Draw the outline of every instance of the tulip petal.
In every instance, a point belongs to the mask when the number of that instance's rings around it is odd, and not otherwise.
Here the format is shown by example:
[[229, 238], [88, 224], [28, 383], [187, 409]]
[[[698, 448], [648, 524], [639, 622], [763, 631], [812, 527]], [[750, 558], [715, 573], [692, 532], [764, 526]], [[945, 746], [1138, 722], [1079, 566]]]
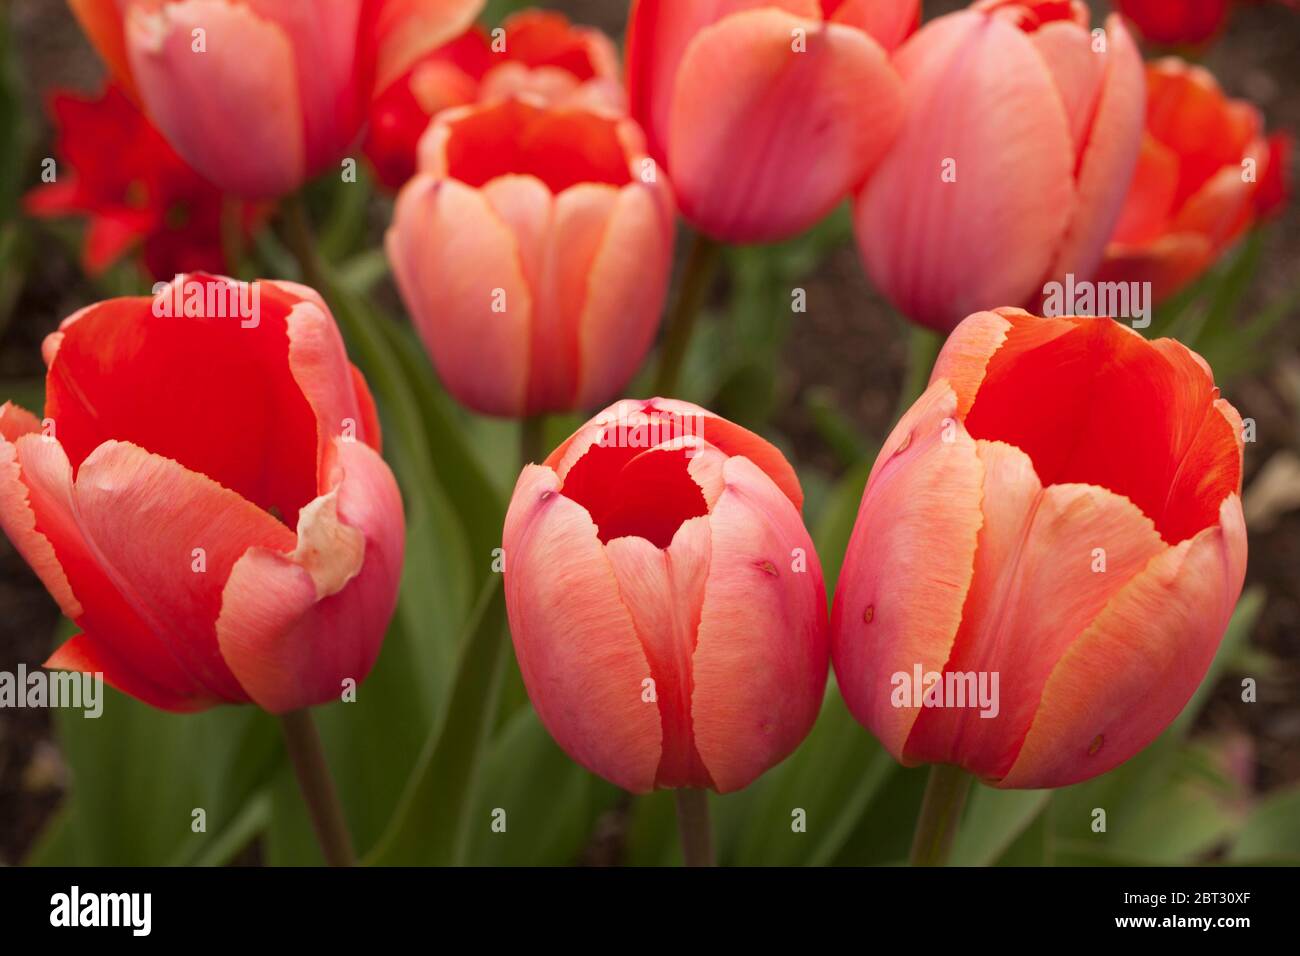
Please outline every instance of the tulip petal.
[[81, 615], [82, 610], [49, 539], [37, 526], [37, 517], [29, 499], [29, 491], [24, 482], [16, 444], [25, 434], [36, 434], [38, 440], [44, 440], [39, 434], [40, 426], [33, 415], [7, 402], [0, 409], [0, 473], [0, 525], [15, 548], [40, 579], [66, 616], [75, 619]]
[[489, 414], [517, 416], [526, 410], [532, 299], [513, 234], [480, 192], [454, 180], [438, 181], [427, 175], [418, 175], [401, 191], [385, 245], [400, 290], [439, 374], [451, 392], [470, 407]]
[[1145, 113], [1143, 66], [1140, 53], [1119, 17], [1112, 15], [1107, 22], [1107, 35], [1110, 46], [1105, 58], [1105, 78], [1087, 136], [1077, 175], [1075, 214], [1054, 261], [1051, 274], [1057, 276], [1073, 275], [1086, 279], [1094, 274], [1123, 207], [1127, 192], [1121, 184], [1129, 183], [1133, 176], [1142, 139]]
[[820, 19], [821, 13], [818, 0], [634, 0], [628, 16], [627, 68], [631, 113], [645, 131], [650, 143], [651, 153], [660, 164], [665, 162], [675, 84], [681, 62], [690, 43], [699, 31], [729, 15], [756, 8], [776, 8], [810, 19]]
[[[987, 373], [965, 422], [972, 437], [1004, 441], [1028, 453], [1043, 484], [1083, 483], [1102, 487], [1128, 498], [1151, 518], [1164, 539], [1172, 544], [1217, 521], [1218, 505], [1239, 480], [1235, 441], [1226, 428], [1215, 426], [1205, 438], [1199, 438], [1217, 395], [1203, 368], [1184, 352], [1155, 347], [1132, 329], [1109, 319], [1073, 318], [1054, 321], [1074, 324], [1074, 329], [1028, 350], [999, 349], [989, 361]], [[1205, 486], [1176, 479], [1194, 447], [1196, 460], [1220, 462]]]
[[1144, 748], [1178, 715], [1206, 674], [1242, 587], [1246, 561], [1246, 535], [1239, 498], [1234, 494], [1223, 501], [1219, 523], [1159, 554], [1141, 574], [1133, 578], [1059, 660], [1047, 682], [1040, 707], [1013, 766], [998, 786], [1009, 788], [1061, 787], [1108, 771]]
[[[303, 124], [294, 65], [296, 56], [290, 39], [279, 25], [261, 18], [248, 7], [219, 0], [181, 0], [149, 11], [137, 6], [128, 13], [126, 32], [130, 62], [147, 112], [172, 145], [196, 170], [224, 189], [245, 198], [274, 198], [294, 190], [306, 174]], [[204, 31], [204, 52], [193, 50], [195, 30]]]
[[[129, 441], [214, 480], [264, 509], [276, 509], [287, 523], [296, 523], [298, 508], [317, 495], [317, 423], [301, 387], [290, 372], [287, 317], [294, 303], [272, 285], [235, 286], [222, 279], [190, 275], [169, 286], [152, 304], [148, 298], [106, 300], [79, 312], [65, 321], [49, 353], [46, 415], [56, 423], [58, 437], [75, 468], [105, 440]], [[228, 301], [228, 318], [201, 306], [201, 314], [159, 315], [153, 305], [174, 304], [174, 293], [203, 299], [213, 290], [236, 296], [257, 321], [233, 314], [240, 304]], [[329, 387], [350, 390], [345, 379]], [[319, 400], [326, 386], [312, 388]]]
[[918, 663], [924, 671], [939, 671], [950, 657], [973, 574], [977, 535], [983, 519], [980, 506], [983, 471], [974, 442], [957, 421], [957, 397], [945, 380], [932, 384], [894, 429], [877, 459], [867, 485], [839, 579], [832, 614], [832, 652], [837, 680], [849, 709], [897, 758], [901, 756], [918, 711], [891, 705], [891, 677], [900, 671], [909, 674]]
[[108, 685], [156, 708], [175, 713], [195, 712], [221, 702], [213, 698], [181, 694], [153, 683], [125, 660], [116, 655], [111, 644], [94, 638], [85, 632], [70, 638], [58, 647], [44, 663], [45, 667], [56, 670], [86, 673], [100, 673]]
[[395, 604], [401, 572], [404, 532], [401, 498], [390, 470], [374, 450], [364, 444], [336, 439], [331, 443], [328, 467], [332, 489], [301, 510], [297, 544], [290, 553], [263, 547], [249, 549], [233, 567], [224, 588], [216, 633], [222, 655], [249, 696], [262, 708], [277, 714], [341, 698], [346, 680], [362, 683], [373, 666]]
[[900, 48], [893, 62], [903, 78], [907, 113], [897, 141], [859, 195], [855, 213], [856, 232], [866, 267], [875, 283], [913, 320], [946, 331], [971, 312], [1011, 304], [1026, 304], [1039, 289], [1074, 211], [1073, 181], [1074, 151], [1066, 115], [1050, 73], [1028, 36], [1002, 18], [962, 12], [930, 22]]
[[632, 618], [654, 681], [662, 727], [662, 751], [655, 777], [656, 787], [714, 787], [696, 747], [692, 716], [692, 693], [695, 685], [692, 664], [710, 564], [710, 520], [702, 515], [682, 522], [668, 547], [662, 549], [643, 537], [621, 537], [608, 542], [605, 551], [618, 582], [620, 597]]
[[665, 188], [634, 185], [622, 187], [585, 280], [584, 307], [579, 321], [578, 340], [581, 368], [574, 405], [589, 409], [609, 400], [630, 381], [653, 343], [659, 325], [671, 271], [674, 224], [672, 201]]
[[711, 550], [693, 662], [694, 686], [691, 702], [696, 748], [718, 792], [739, 790], [794, 751], [810, 730], [821, 708], [827, 674], [828, 648], [826, 601], [820, 564], [807, 531], [789, 500], [757, 466], [743, 458], [730, 458], [724, 465], [725, 488], [710, 514]]
[[376, 70], [375, 91], [381, 91], [412, 67], [423, 55], [440, 47], [469, 29], [484, 6], [485, 0], [386, 0], [378, 6], [378, 15], [373, 25], [375, 46]]
[[587, 511], [560, 493], [560, 479], [550, 468], [530, 465], [521, 474], [507, 515], [504, 533], [506, 602], [516, 653], [529, 695], [543, 723], [569, 755], [586, 768], [635, 793], [653, 789], [664, 737], [657, 705], [643, 699], [644, 681], [651, 678], [651, 669], [627, 607], [620, 601], [618, 582]]
[[880, 44], [887, 52], [892, 53], [918, 26], [921, 16], [921, 0], [822, 0], [822, 5], [831, 21], [855, 27], [864, 31]]
[[[901, 86], [882, 48], [861, 30], [799, 18], [772, 8], [734, 14], [702, 30], [686, 49], [674, 89], [667, 151], [669, 167], [683, 215], [712, 237], [739, 242], [766, 241], [795, 235], [817, 222], [864, 180], [891, 142], [904, 117]], [[806, 49], [796, 47], [795, 36], [804, 36]]]
[[975, 557], [975, 571], [962, 612], [962, 621], [944, 672], [998, 676], [998, 698], [984, 711], [968, 699], [965, 707], [922, 708], [904, 749], [907, 763], [957, 763], [987, 779], [1002, 778], [1015, 759], [1053, 665], [1106, 606], [1107, 601], [1166, 547], [1149, 520], [1130, 501], [1099, 487], [1074, 484], [1041, 485], [1027, 454], [1004, 443], [979, 441], [976, 450], [984, 467], [983, 520]]

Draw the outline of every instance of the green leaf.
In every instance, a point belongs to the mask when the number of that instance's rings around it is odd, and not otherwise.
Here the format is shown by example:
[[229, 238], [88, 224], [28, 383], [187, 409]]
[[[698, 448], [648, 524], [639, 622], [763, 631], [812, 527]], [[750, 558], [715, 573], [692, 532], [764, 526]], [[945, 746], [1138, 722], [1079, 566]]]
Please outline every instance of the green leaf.
[[997, 862], [1038, 818], [1050, 802], [1051, 792], [1046, 790], [999, 790], [983, 786], [977, 782], [974, 786], [951, 850], [950, 864], [960, 866], [988, 866]]
[[476, 776], [481, 767], [496, 714], [496, 700], [506, 656], [504, 592], [499, 575], [487, 582], [462, 651], [446, 714], [430, 734], [390, 827], [366, 862], [375, 865], [450, 865], [466, 861], [470, 828], [467, 818]]
[[1293, 786], [1272, 794], [1257, 805], [1250, 814], [1228, 853], [1228, 862], [1242, 864], [1258, 864], [1262, 863], [1300, 865], [1300, 786]]

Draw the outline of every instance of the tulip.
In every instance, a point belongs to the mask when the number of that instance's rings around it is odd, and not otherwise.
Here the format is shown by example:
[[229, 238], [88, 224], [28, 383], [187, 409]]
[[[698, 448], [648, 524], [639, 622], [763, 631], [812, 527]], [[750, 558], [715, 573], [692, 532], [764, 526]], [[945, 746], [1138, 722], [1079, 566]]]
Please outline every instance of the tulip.
[[1265, 139], [1261, 115], [1249, 102], [1226, 98], [1210, 72], [1173, 57], [1151, 63], [1147, 70], [1147, 125], [1136, 173], [1101, 268], [1099, 280], [1150, 282], [1155, 301], [1169, 297], [1204, 272], [1228, 247], [1261, 218], [1276, 214], [1286, 201], [1285, 171], [1291, 140], [1281, 133]]
[[903, 79], [908, 116], [895, 144], [856, 199], [855, 222], [860, 250], [871, 278], [909, 319], [946, 332], [968, 313], [1007, 304], [1036, 305], [1045, 283], [1072, 274], [1079, 280], [1091, 279], [1119, 213], [1139, 151], [1144, 97], [1140, 56], [1117, 16], [1109, 19], [1104, 33], [1090, 34], [1087, 6], [1077, 0], [983, 0], [972, 8], [932, 20], [899, 49], [893, 60]]
[[[93, 99], [62, 91], [53, 94], [50, 108], [57, 131], [55, 154], [66, 167], [56, 181], [41, 185], [27, 193], [23, 204], [28, 213], [36, 217], [85, 216], [88, 220], [81, 261], [85, 271], [96, 276], [137, 247], [147, 271], [157, 279], [170, 279], [182, 272], [229, 269], [222, 234], [225, 205], [221, 191], [197, 174], [173, 149], [120, 89], [110, 84]], [[234, 226], [239, 239], [246, 239], [260, 217], [257, 208], [242, 202], [234, 210]], [[119, 148], [105, 149], [105, 142], [118, 142]]]
[[1201, 44], [1215, 36], [1226, 24], [1233, 5], [1232, 0], [1112, 0], [1116, 9], [1123, 14], [1141, 36], [1154, 43], [1167, 45], [1188, 44]]
[[372, 99], [423, 54], [464, 31], [483, 6], [483, 0], [335, 0], [310, 5], [292, 0], [68, 0], [86, 32], [122, 85], [140, 100], [153, 122], [193, 167], [228, 193], [255, 199], [279, 197], [341, 159], [358, 136]]
[[9, 403], [0, 408], [0, 526], [81, 632], [56, 649], [46, 667], [101, 673], [109, 684], [155, 707], [178, 712], [247, 701], [279, 714], [340, 698], [347, 680], [362, 682], [375, 660], [395, 602], [403, 554], [404, 522], [398, 487], [379, 453], [379, 426], [365, 381], [348, 361], [329, 310], [313, 290], [286, 282], [251, 283], [191, 274], [162, 287], [156, 296], [107, 300], [77, 311], [44, 341], [43, 354], [48, 368], [44, 421]]
[[447, 389], [468, 407], [493, 415], [516, 416], [598, 407], [622, 390], [640, 364], [654, 339], [670, 271], [675, 224], [670, 189], [644, 156], [640, 131], [626, 118], [514, 98], [442, 112], [420, 142], [421, 170], [400, 192], [385, 244], [401, 295]]
[[820, 708], [828, 667], [825, 601], [820, 565], [799, 515], [803, 496], [795, 474], [780, 452], [756, 435], [690, 403], [656, 399], [618, 402], [583, 426], [540, 465], [528, 464], [518, 479], [504, 527], [505, 597], [516, 653], [531, 700], [544, 724], [573, 760], [617, 785], [638, 794], [661, 788], [740, 789], [791, 753], [808, 732]]
[[505, 19], [497, 48], [482, 28], [475, 26], [459, 37], [425, 56], [394, 82], [373, 103], [366, 151], [383, 184], [397, 190], [415, 173], [418, 142], [433, 116], [444, 109], [524, 93], [558, 105], [625, 111], [626, 105], [619, 76], [618, 54], [609, 38], [596, 29], [572, 25], [563, 15], [543, 10], [526, 10]]
[[788, 238], [815, 224], [865, 180], [895, 136], [904, 115], [900, 84], [887, 55], [917, 24], [920, 0], [790, 0], [703, 2], [699, 0], [633, 0], [627, 37], [628, 83], [632, 114], [645, 128], [652, 157], [669, 171], [683, 215], [700, 231], [715, 239], [740, 243]]
[[[954, 764], [1000, 788], [1059, 787], [1101, 774], [1136, 754], [1170, 724], [1205, 676], [1243, 585], [1247, 541], [1241, 509], [1242, 423], [1235, 409], [1219, 396], [1204, 359], [1172, 340], [1149, 341], [1110, 318], [1037, 318], [1014, 308], [971, 315], [953, 331], [938, 360], [929, 387], [892, 432], [873, 467], [845, 558], [832, 611], [832, 656], [840, 689], [851, 711], [902, 764]], [[977, 703], [969, 696], [976, 687], [994, 692]]]

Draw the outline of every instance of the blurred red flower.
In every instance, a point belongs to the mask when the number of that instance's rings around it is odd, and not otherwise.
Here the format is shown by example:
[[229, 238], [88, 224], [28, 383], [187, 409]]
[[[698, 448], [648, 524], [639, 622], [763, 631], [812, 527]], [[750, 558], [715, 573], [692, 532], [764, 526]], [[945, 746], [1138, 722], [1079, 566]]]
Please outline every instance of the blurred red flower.
[[[58, 160], [54, 181], [29, 190], [23, 203], [30, 214], [38, 217], [83, 216], [89, 219], [82, 252], [82, 264], [89, 274], [99, 274], [134, 249], [140, 249], [145, 267], [156, 279], [169, 279], [176, 274], [193, 271], [228, 272], [229, 266], [222, 246], [222, 192], [192, 169], [173, 149], [118, 86], [110, 84], [98, 96], [90, 97], [67, 91], [55, 91], [48, 104], [56, 129], [54, 152]], [[248, 234], [259, 215], [255, 205], [239, 201], [235, 211], [241, 237]]]
[[397, 190], [416, 173], [417, 143], [435, 115], [448, 108], [525, 93], [549, 103], [623, 112], [627, 106], [619, 75], [618, 54], [611, 40], [598, 30], [571, 24], [562, 14], [541, 10], [525, 10], [506, 19], [501, 37], [493, 39], [477, 24], [456, 39], [429, 53], [380, 93], [372, 106], [365, 150], [382, 185]]

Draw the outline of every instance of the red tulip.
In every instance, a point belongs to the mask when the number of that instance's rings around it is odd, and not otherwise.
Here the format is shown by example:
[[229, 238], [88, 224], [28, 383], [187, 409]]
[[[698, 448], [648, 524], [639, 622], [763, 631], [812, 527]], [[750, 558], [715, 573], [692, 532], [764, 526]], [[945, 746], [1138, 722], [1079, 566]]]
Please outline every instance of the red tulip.
[[972, 8], [932, 20], [900, 48], [893, 60], [903, 79], [908, 115], [897, 141], [857, 198], [855, 214], [859, 245], [870, 277], [910, 319], [946, 332], [973, 310], [1037, 302], [1046, 282], [1072, 274], [1079, 280], [1091, 280], [1120, 210], [1140, 145], [1144, 93], [1140, 56], [1118, 18], [1109, 19], [1105, 33], [1090, 33], [1087, 7], [1077, 0], [982, 0]]
[[515, 647], [528, 692], [541, 720], [567, 753], [588, 769], [635, 793], [677, 786], [737, 791], [789, 755], [808, 733], [820, 708], [828, 669], [825, 600], [820, 566], [799, 514], [802, 495], [796, 476], [780, 452], [751, 432], [685, 402], [656, 399], [620, 402], [591, 420], [540, 464], [525, 467], [516, 486], [504, 529], [506, 601]]
[[[1246, 536], [1241, 507], [1242, 423], [1235, 409], [1219, 396], [1205, 360], [1173, 340], [1150, 341], [1110, 319], [1039, 319], [1014, 308], [972, 315], [956, 328], [938, 359], [929, 387], [888, 438], [870, 476], [839, 580], [832, 616], [832, 655], [840, 689], [853, 714], [904, 764], [954, 763], [1004, 789], [1054, 787], [1082, 781], [1113, 768], [1148, 745], [1178, 715], [1204, 677], [1241, 590], [1246, 562]], [[994, 692], [973, 702], [975, 688]]]
[[1169, 45], [1182, 44], [1200, 44], [1214, 37], [1226, 23], [1233, 4], [1232, 0], [1112, 0], [1115, 7], [1129, 20], [1140, 35], [1153, 43]]
[[1147, 127], [1136, 173], [1099, 276], [1104, 281], [1150, 281], [1154, 300], [1166, 299], [1200, 275], [1259, 218], [1275, 214], [1287, 202], [1286, 169], [1291, 140], [1282, 133], [1265, 139], [1262, 117], [1250, 103], [1227, 98], [1207, 69], [1170, 57], [1147, 66]]
[[[30, 214], [41, 217], [84, 215], [89, 219], [82, 255], [83, 267], [90, 273], [98, 275], [133, 248], [140, 247], [147, 270], [155, 279], [170, 279], [180, 273], [194, 271], [225, 271], [228, 267], [222, 241], [223, 198], [221, 192], [183, 161], [118, 87], [110, 85], [95, 99], [59, 91], [52, 95], [50, 108], [57, 131], [55, 153], [72, 171], [58, 171], [56, 180], [29, 191], [23, 204]], [[258, 216], [252, 207], [240, 202], [235, 207], [236, 229], [245, 237]], [[106, 141], [119, 145], [106, 150]]]
[[444, 109], [521, 93], [558, 105], [625, 111], [625, 99], [618, 76], [618, 55], [611, 41], [600, 30], [572, 25], [563, 15], [549, 11], [525, 10], [503, 21], [500, 52], [493, 51], [491, 38], [477, 25], [453, 41], [425, 56], [384, 91], [371, 108], [371, 123], [366, 150], [383, 184], [398, 189], [416, 172], [417, 143], [433, 116]]
[[249, 198], [273, 198], [287, 193], [341, 159], [359, 135], [372, 99], [424, 53], [466, 30], [483, 5], [483, 0], [333, 0], [315, 5], [289, 0], [68, 0], [86, 32], [120, 82], [141, 101], [149, 117], [187, 161], [226, 192]]
[[653, 343], [669, 277], [674, 229], [671, 191], [644, 157], [641, 134], [631, 119], [511, 99], [446, 111], [437, 118], [421, 143], [421, 171], [400, 193], [385, 246], [403, 299], [446, 387], [465, 405], [488, 414], [512, 416], [598, 407], [623, 389]]
[[346, 680], [363, 681], [376, 658], [396, 597], [403, 553], [404, 523], [398, 487], [378, 452], [379, 426], [365, 381], [348, 361], [328, 308], [312, 289], [281, 282], [242, 283], [197, 275], [180, 277], [153, 297], [111, 299], [80, 310], [44, 341], [47, 368], [45, 422], [9, 403], [0, 408], [0, 525], [81, 632], [57, 649], [47, 667], [103, 673], [106, 682], [149, 704], [175, 712], [250, 701], [276, 714], [340, 698]]
[[864, 181], [894, 137], [904, 114], [899, 82], [887, 54], [916, 24], [920, 0], [633, 0], [627, 37], [628, 83], [632, 113], [646, 131], [652, 156], [669, 171], [683, 215], [699, 230], [720, 240], [743, 242], [786, 239], [812, 226]]

